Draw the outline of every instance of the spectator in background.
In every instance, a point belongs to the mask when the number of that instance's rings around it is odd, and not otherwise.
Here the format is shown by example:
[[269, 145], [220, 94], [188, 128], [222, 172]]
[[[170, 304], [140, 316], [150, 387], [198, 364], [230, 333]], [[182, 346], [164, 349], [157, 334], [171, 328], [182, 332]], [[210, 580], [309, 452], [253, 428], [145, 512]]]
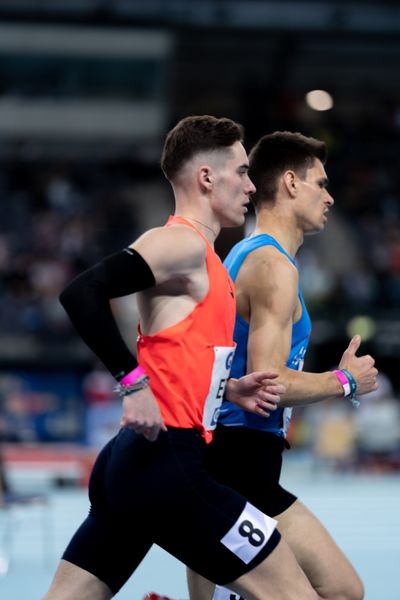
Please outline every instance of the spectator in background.
[[305, 418], [312, 424], [312, 429], [311, 440], [313, 452], [313, 468], [316, 470], [348, 470], [353, 468], [356, 450], [355, 414], [350, 405], [331, 400], [326, 403], [320, 405], [313, 410], [307, 408], [306, 414]]
[[400, 401], [395, 395], [389, 378], [381, 372], [378, 376], [379, 388], [371, 393], [365, 395], [361, 404], [360, 408], [354, 416], [355, 422], [355, 430], [358, 454], [358, 467], [381, 471], [391, 470], [400, 467]]
[[101, 363], [96, 363], [92, 371], [87, 374], [83, 381], [83, 390], [85, 402], [86, 416], [86, 440], [89, 446], [99, 449], [105, 445], [118, 431], [121, 413], [121, 408], [119, 399], [115, 396], [115, 380]]

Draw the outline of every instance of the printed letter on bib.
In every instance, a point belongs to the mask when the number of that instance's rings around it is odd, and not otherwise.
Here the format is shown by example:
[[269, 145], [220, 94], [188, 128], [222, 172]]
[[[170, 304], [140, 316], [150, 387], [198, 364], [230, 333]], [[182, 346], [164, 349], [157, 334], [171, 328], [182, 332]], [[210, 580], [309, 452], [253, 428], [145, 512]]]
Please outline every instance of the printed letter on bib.
[[214, 347], [214, 363], [211, 378], [210, 388], [205, 402], [203, 416], [203, 425], [206, 430], [211, 430], [215, 429], [221, 404], [222, 404], [224, 391], [230, 372], [235, 351], [235, 347]]

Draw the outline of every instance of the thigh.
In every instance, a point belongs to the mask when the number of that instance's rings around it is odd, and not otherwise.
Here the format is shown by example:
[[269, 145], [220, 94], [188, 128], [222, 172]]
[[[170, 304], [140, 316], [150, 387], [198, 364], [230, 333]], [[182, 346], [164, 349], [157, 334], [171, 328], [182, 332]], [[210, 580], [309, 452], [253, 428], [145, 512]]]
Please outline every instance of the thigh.
[[109, 442], [100, 453], [94, 465], [89, 484], [89, 494], [91, 505], [89, 514], [74, 535], [64, 553], [63, 559], [85, 571], [90, 573], [106, 584], [113, 594], [117, 593], [143, 559], [152, 544], [152, 534], [143, 518], [138, 518], [142, 511], [146, 491], [134, 494], [131, 489], [144, 458], [141, 444], [130, 446], [126, 444], [127, 437], [122, 431]]
[[[156, 442], [150, 442], [128, 430], [121, 431], [112, 446], [99, 459], [92, 476], [90, 486], [93, 511], [78, 535], [78, 546], [83, 562], [82, 554], [86, 554], [101, 523], [102, 539], [95, 541], [96, 548], [105, 549], [112, 537], [118, 542], [117, 548], [124, 548], [125, 541], [130, 544], [128, 552], [117, 550], [117, 563], [122, 566], [117, 570], [114, 564], [107, 574], [109, 582], [114, 572], [118, 572], [118, 580], [109, 585], [113, 590], [132, 571], [146, 550], [146, 545], [155, 542], [192, 569], [214, 582], [223, 584], [242, 575], [263, 560], [274, 549], [280, 538], [275, 522], [253, 506], [240, 494], [212, 478], [204, 466], [205, 443], [198, 431], [169, 428], [167, 432], [161, 432]], [[95, 553], [95, 564], [101, 562], [106, 553]], [[97, 573], [105, 572], [106, 564], [102, 563]], [[85, 547], [85, 538], [89, 540], [84, 553], [80, 550]], [[89, 571], [93, 572], [94, 566], [92, 561]]]
[[178, 505], [180, 514], [172, 513], [172, 519], [157, 534], [155, 542], [191, 569], [213, 583], [224, 585], [252, 569], [269, 555], [280, 541], [280, 534], [275, 528], [275, 522], [240, 497], [242, 502], [239, 509], [232, 500], [231, 491], [236, 501], [238, 495], [230, 489], [228, 494], [224, 495], [222, 504], [218, 508], [214, 501], [217, 495], [212, 493], [208, 501], [194, 496], [187, 496], [190, 508]]
[[116, 594], [133, 573], [153, 544], [144, 531], [138, 528], [134, 532], [129, 523], [122, 519], [112, 518], [108, 515], [98, 514], [92, 509], [91, 513], [78, 529], [63, 554], [63, 560], [73, 564], [94, 576], [106, 584], [113, 594]]
[[164, 448], [163, 457], [167, 457], [163, 464], [158, 513], [153, 518], [155, 542], [199, 574], [214, 582], [222, 584], [240, 576], [262, 561], [273, 550], [281, 536], [276, 530], [276, 522], [251, 505], [245, 498], [232, 489], [217, 482], [208, 473], [204, 465], [205, 443], [198, 434], [182, 431], [173, 432], [169, 431], [167, 437], [170, 444]]
[[312, 585], [323, 598], [350, 598], [355, 599], [363, 597], [363, 586], [357, 574], [349, 561], [334, 541], [326, 529], [313, 513], [298, 500], [288, 509], [277, 517], [279, 530], [292, 550], [299, 564], [307, 576]]
[[289, 546], [282, 537], [281, 541], [268, 558], [261, 563], [252, 570], [226, 586], [247, 600], [320, 600], [320, 599], [300, 567], [294, 555]]

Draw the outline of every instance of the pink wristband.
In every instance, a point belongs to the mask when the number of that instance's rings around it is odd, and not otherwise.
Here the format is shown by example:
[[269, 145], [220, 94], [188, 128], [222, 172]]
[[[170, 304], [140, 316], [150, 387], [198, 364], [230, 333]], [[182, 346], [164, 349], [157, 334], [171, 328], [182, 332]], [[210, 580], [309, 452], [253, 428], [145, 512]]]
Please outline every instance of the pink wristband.
[[139, 365], [136, 368], [126, 375], [120, 380], [120, 384], [125, 385], [129, 385], [134, 383], [140, 378], [145, 375], [145, 372], [143, 368]]
[[349, 382], [347, 378], [343, 372], [339, 370], [333, 370], [334, 375], [335, 374], [342, 386], [344, 391], [344, 397], [351, 395], [351, 387]]

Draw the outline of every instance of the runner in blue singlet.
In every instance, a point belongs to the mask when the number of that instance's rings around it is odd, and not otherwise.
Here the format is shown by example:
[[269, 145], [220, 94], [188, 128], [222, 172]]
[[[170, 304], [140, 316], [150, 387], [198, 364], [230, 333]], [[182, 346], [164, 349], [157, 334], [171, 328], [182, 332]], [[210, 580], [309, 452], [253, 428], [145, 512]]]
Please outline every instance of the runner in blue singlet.
[[[223, 403], [218, 425], [208, 451], [208, 469], [219, 482], [236, 489], [265, 513], [277, 519], [279, 528], [319, 598], [327, 600], [362, 600], [363, 585], [352, 566], [320, 522], [295, 496], [279, 484], [282, 458], [292, 407], [309, 404], [332, 398], [354, 400], [355, 392], [360, 395], [376, 388], [376, 370], [371, 356], [355, 356], [362, 339], [356, 335], [341, 358], [338, 370], [322, 373], [306, 373], [302, 368], [311, 328], [309, 317], [299, 287], [299, 276], [294, 259], [305, 235], [323, 230], [333, 200], [327, 190], [327, 178], [324, 167], [326, 151], [324, 143], [297, 133], [278, 132], [262, 137], [250, 154], [250, 175], [257, 189], [253, 197], [256, 214], [256, 227], [251, 236], [240, 242], [231, 250], [225, 262], [237, 292], [237, 313], [234, 337], [237, 347], [231, 373], [234, 378], [254, 370], [273, 369], [287, 389], [278, 408], [265, 417], [245, 413], [228, 402]], [[190, 572], [188, 578], [191, 600], [208, 600], [213, 595], [213, 585]], [[229, 589], [217, 586], [213, 600], [239, 600]]]
[[[242, 426], [272, 433], [282, 437], [286, 437], [292, 411], [291, 407], [284, 408], [280, 407], [267, 418], [252, 414], [242, 410], [226, 400], [222, 405], [218, 423], [228, 426]], [[266, 234], [261, 234], [244, 239], [232, 248], [224, 262], [232, 280], [235, 281], [241, 265], [250, 253], [263, 246], [274, 246], [296, 267], [295, 262], [274, 238]], [[297, 370], [302, 370], [311, 331], [311, 322], [299, 287], [298, 295], [302, 309], [300, 318], [292, 326], [290, 354], [286, 362], [286, 367]], [[231, 372], [232, 377], [238, 378], [247, 373], [247, 352], [249, 329], [249, 323], [237, 312], [234, 335], [237, 346]]]

